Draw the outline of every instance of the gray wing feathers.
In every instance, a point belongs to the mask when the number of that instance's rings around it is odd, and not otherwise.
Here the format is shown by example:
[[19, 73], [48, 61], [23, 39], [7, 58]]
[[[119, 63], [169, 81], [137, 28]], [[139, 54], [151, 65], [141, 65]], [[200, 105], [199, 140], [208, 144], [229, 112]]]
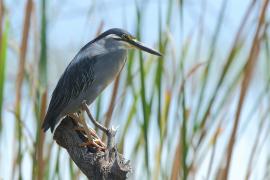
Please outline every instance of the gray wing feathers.
[[85, 89], [91, 85], [94, 79], [94, 73], [93, 68], [95, 61], [96, 57], [88, 58], [90, 57], [85, 57], [78, 59], [76, 59], [80, 57], [76, 57], [69, 65], [61, 77], [56, 87], [53, 92], [52, 96], [47, 113], [44, 120], [43, 128], [45, 132], [49, 127], [53, 131], [54, 127], [57, 122], [57, 118], [60, 114], [63, 109], [64, 109], [71, 99], [78, 97]]

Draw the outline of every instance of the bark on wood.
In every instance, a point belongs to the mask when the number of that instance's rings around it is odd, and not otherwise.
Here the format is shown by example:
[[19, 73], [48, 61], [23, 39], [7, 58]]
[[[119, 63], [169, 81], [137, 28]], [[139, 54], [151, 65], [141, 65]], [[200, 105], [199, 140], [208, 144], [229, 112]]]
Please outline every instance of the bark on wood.
[[100, 180], [122, 180], [127, 179], [128, 174], [131, 173], [131, 168], [130, 164], [117, 150], [114, 143], [113, 148], [108, 149], [104, 152], [97, 152], [97, 150], [93, 148], [87, 147], [80, 147], [81, 144], [87, 141], [87, 138], [79, 131], [75, 130], [77, 126], [74, 122], [70, 117], [66, 117], [56, 129], [54, 134], [54, 138], [57, 143], [62, 147], [66, 149], [72, 159], [79, 168], [89, 179]]

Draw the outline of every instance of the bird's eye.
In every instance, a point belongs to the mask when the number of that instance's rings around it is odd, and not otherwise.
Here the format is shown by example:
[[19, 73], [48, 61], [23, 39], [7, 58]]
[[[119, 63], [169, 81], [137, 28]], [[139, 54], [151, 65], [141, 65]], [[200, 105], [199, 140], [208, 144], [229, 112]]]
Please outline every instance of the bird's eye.
[[130, 37], [126, 34], [124, 34], [123, 33], [122, 38], [128, 40], [129, 38]]

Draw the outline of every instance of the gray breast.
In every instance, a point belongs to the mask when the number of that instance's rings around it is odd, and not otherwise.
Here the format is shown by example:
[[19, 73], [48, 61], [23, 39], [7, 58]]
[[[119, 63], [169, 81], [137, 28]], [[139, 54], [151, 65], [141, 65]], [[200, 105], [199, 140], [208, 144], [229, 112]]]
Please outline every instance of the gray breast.
[[[122, 69], [125, 63], [127, 55], [127, 50], [123, 49], [102, 49], [105, 47], [101, 45], [100, 51], [94, 51], [98, 54], [93, 54], [93, 49], [99, 49], [100, 44], [96, 44], [94, 47], [90, 47], [78, 56], [76, 58], [71, 64], [72, 67], [74, 67], [78, 64], [83, 64], [82, 61], [92, 62], [90, 63], [85, 63], [85, 67], [81, 67], [79, 68], [87, 69], [91, 70], [91, 80], [89, 84], [83, 88], [83, 91], [80, 91], [79, 96], [71, 99], [67, 105], [63, 110], [61, 114], [64, 114], [72, 112], [76, 112], [81, 106], [82, 100], [86, 100], [88, 105], [92, 103], [101, 92], [113, 81]], [[78, 79], [79, 83], [77, 84], [83, 84], [82, 80]], [[79, 77], [77, 73], [73, 74], [73, 76]], [[87, 58], [82, 58], [86, 56]], [[109, 46], [112, 47], [114, 46]]]
[[113, 81], [122, 69], [125, 63], [127, 55], [127, 51], [125, 50], [117, 50], [112, 52], [99, 56], [96, 60], [93, 66], [94, 74], [94, 78], [93, 82], [85, 91], [79, 98], [79, 101], [86, 100], [87, 100], [87, 104], [91, 104], [102, 91]]
[[115, 79], [118, 74], [121, 70], [125, 63], [127, 55], [127, 51], [125, 50], [118, 50], [109, 53], [98, 59], [94, 65], [94, 69], [95, 73], [94, 78], [94, 85], [101, 86], [106, 86], [114, 79]]

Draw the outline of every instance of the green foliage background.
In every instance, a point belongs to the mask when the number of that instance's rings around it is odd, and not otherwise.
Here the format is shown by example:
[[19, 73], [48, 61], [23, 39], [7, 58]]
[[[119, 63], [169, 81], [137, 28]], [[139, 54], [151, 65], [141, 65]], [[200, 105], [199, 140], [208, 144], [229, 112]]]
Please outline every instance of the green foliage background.
[[[134, 169], [131, 179], [230, 179], [236, 178], [249, 179], [270, 179], [270, 161], [269, 144], [270, 124], [269, 113], [270, 57], [269, 40], [270, 6], [268, 0], [237, 2], [231, 0], [211, 1], [202, 0], [198, 1], [171, 0], [161, 1], [98, 1], [84, 2], [83, 11], [73, 9], [69, 1], [60, 2], [41, 0], [26, 0], [18, 2], [14, 0], [0, 1], [0, 129], [1, 133], [0, 166], [4, 171], [0, 172], [0, 178], [9, 179], [76, 179], [85, 178], [63, 149], [58, 147], [48, 132], [45, 137], [40, 128], [54, 85], [68, 63], [80, 47], [95, 36], [111, 26], [121, 27], [130, 30], [139, 40], [146, 41], [164, 54], [159, 58], [137, 51], [130, 51], [126, 65], [119, 77], [91, 106], [91, 110], [97, 119], [108, 126], [119, 125], [117, 142], [119, 150], [130, 160]], [[106, 17], [106, 10], [113, 10], [120, 7], [123, 12], [119, 17], [117, 13], [109, 19], [117, 19], [123, 23], [110, 22]], [[84, 35], [76, 33], [78, 23], [71, 23], [82, 16], [86, 19]], [[69, 42], [68, 28], [82, 40], [77, 46]], [[238, 17], [229, 16], [234, 6], [240, 7]], [[61, 17], [61, 8], [66, 7], [62, 3], [70, 4], [65, 17]], [[62, 32], [60, 38], [52, 39], [50, 35], [54, 30]], [[66, 46], [59, 51], [58, 41], [67, 42]], [[60, 30], [54, 24], [68, 21]], [[238, 19], [230, 23], [230, 18]]]

